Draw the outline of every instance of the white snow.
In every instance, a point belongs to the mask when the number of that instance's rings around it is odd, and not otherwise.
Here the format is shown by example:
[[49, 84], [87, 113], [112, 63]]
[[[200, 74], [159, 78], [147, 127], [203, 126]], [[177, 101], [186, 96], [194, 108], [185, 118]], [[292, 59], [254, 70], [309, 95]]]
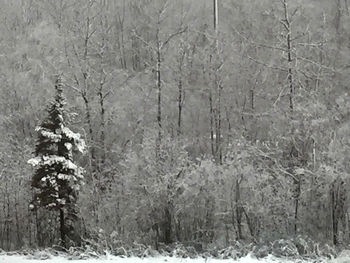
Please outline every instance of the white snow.
[[80, 134], [76, 133], [75, 133], [72, 131], [67, 127], [62, 126], [62, 133], [66, 135], [69, 138], [75, 140], [73, 141], [77, 140], [80, 140]]
[[71, 161], [61, 156], [54, 155], [50, 155], [48, 156], [44, 156], [40, 157], [40, 156], [28, 160], [28, 163], [32, 165], [32, 166], [45, 165], [52, 165], [56, 163], [60, 163], [62, 164], [64, 168], [75, 170], [79, 175], [77, 176], [79, 177], [81, 172], [77, 165], [76, 165]]
[[59, 173], [57, 176], [58, 179], [65, 180], [70, 180], [72, 176], [71, 175], [63, 174]]
[[[61, 141], [63, 137], [61, 134], [65, 135], [68, 139], [73, 140], [76, 147], [81, 153], [85, 153], [86, 146], [85, 142], [81, 137], [80, 133], [75, 133], [68, 128], [61, 125], [60, 129], [56, 130], [56, 134], [40, 126], [36, 127], [35, 131], [40, 132], [42, 136], [43, 136], [50, 139], [51, 141], [56, 143]], [[69, 152], [72, 148], [74, 146], [70, 143], [64, 143]]]
[[76, 146], [79, 152], [80, 151], [82, 153], [84, 153], [86, 148], [86, 146], [85, 141], [81, 139], [82, 140], [80, 140], [76, 142]]
[[34, 157], [36, 158], [32, 158], [27, 161], [28, 163], [29, 164], [35, 167], [36, 166], [40, 163], [41, 159], [41, 157]]
[[40, 130], [41, 135], [47, 138], [48, 138], [54, 142], [59, 142], [62, 138], [62, 136], [58, 134], [52, 133], [54, 132], [49, 131], [44, 128], [40, 126], [37, 126], [35, 130], [35, 131], [39, 132]]
[[81, 135], [79, 133], [75, 133], [68, 128], [66, 127], [62, 127], [62, 133], [68, 138], [73, 140], [75, 145], [80, 152], [83, 153], [84, 153], [86, 147], [85, 142], [82, 138], [81, 140]]
[[70, 151], [72, 148], [72, 144], [70, 143], [66, 143], [64, 144], [68, 151]]
[[47, 138], [48, 138], [54, 142], [59, 142], [62, 138], [62, 136], [60, 135], [58, 135], [49, 131], [41, 130], [42, 137], [43, 136]]
[[312, 260], [308, 261], [297, 260], [279, 259], [272, 256], [262, 259], [257, 259], [249, 255], [236, 261], [231, 259], [222, 260], [222, 259], [203, 258], [199, 258], [193, 259], [188, 258], [160, 257], [137, 258], [137, 257], [124, 258], [111, 256], [108, 255], [98, 259], [74, 260], [69, 260], [68, 258], [58, 257], [53, 257], [47, 260], [34, 260], [29, 257], [25, 256], [0, 256], [0, 263], [26, 263], [24, 262], [33, 263], [41, 263], [45, 262], [50, 263], [67, 263], [71, 262], [90, 263], [105, 263], [109, 262], [128, 263], [235, 263], [281, 263], [279, 262], [287, 263], [291, 263], [296, 262], [300, 263], [305, 262], [303, 263], [313, 262]]

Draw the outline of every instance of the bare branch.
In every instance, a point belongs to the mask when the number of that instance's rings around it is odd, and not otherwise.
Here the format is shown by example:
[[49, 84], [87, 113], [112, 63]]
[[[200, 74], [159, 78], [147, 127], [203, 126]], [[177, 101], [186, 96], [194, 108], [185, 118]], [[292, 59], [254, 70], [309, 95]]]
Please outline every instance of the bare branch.
[[263, 65], [268, 68], [269, 68], [273, 69], [287, 72], [288, 70], [288, 69], [275, 66], [276, 65], [269, 65], [261, 61], [257, 60], [253, 58], [248, 55], [247, 54], [248, 59], [249, 59], [258, 64]]
[[145, 40], [140, 36], [137, 34], [135, 30], [132, 31], [132, 32], [134, 36], [142, 42], [148, 47], [154, 51], [156, 51], [154, 47], [151, 45]]
[[160, 48], [161, 49], [169, 43], [171, 39], [178, 35], [182, 34], [182, 33], [186, 32], [188, 27], [187, 26], [181, 30], [178, 31], [170, 35], [163, 43]]

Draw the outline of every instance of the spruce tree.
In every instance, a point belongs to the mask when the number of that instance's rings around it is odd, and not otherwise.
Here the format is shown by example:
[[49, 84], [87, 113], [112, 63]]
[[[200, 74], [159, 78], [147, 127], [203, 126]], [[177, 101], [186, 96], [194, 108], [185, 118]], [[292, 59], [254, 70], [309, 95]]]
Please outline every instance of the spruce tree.
[[47, 109], [48, 115], [36, 129], [38, 133], [38, 139], [35, 150], [35, 157], [27, 161], [36, 168], [31, 183], [35, 191], [34, 199], [30, 205], [32, 209], [41, 207], [59, 212], [59, 228], [61, 243], [62, 246], [66, 247], [66, 235], [67, 233], [66, 220], [67, 215], [75, 214], [76, 203], [80, 187], [83, 181], [84, 170], [73, 162], [73, 150], [77, 150], [83, 153], [85, 148], [85, 144], [84, 140], [80, 138], [80, 134], [72, 132], [67, 126], [68, 122], [68, 116], [65, 109], [66, 101], [63, 95], [63, 87], [60, 78], [57, 78], [55, 86], [56, 95], [50, 104]]

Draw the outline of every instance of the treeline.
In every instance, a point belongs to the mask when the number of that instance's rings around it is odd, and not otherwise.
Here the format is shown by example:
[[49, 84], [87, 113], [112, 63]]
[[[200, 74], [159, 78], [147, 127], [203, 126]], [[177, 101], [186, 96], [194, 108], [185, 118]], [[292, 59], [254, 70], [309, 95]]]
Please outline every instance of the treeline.
[[[29, 207], [34, 195], [31, 183], [34, 171], [27, 162], [33, 155], [37, 138], [35, 128], [47, 114], [45, 106], [54, 95], [54, 75], [61, 74], [71, 120], [71, 129], [84, 137], [88, 146], [87, 154], [75, 161], [85, 168], [85, 183], [79, 194], [75, 235], [85, 242], [140, 243], [156, 247], [161, 243], [211, 244], [227, 248], [234, 240], [262, 242], [304, 234], [319, 242], [331, 242], [336, 245], [348, 243], [350, 236], [348, 205], [349, 160], [350, 152], [349, 130], [350, 103], [348, 91], [350, 46], [350, 19], [347, 1], [310, 0], [306, 2], [286, 0], [235, 1], [223, 0], [218, 3], [218, 28], [213, 28], [213, 1], [197, 0], [186, 1], [146, 0], [2, 0], [0, 14], [0, 81], [1, 85], [0, 100], [0, 247], [7, 250], [25, 247], [50, 246], [59, 242], [58, 213], [41, 209], [32, 212]], [[75, 236], [71, 236], [71, 245], [75, 245]]]

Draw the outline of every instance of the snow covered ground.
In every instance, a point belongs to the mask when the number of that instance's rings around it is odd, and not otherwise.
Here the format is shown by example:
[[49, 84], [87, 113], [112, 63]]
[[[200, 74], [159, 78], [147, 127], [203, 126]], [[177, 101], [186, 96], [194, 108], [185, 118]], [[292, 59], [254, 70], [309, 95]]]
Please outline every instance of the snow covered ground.
[[[209, 259], [199, 258], [195, 259], [185, 258], [161, 257], [151, 258], [136, 258], [138, 257], [130, 258], [124, 258], [109, 256], [97, 259], [75, 260], [69, 260], [68, 258], [58, 257], [52, 257], [46, 260], [34, 260], [29, 257], [25, 256], [14, 256], [0, 255], [0, 263], [45, 263], [43, 262], [52, 263], [67, 263], [71, 262], [90, 263], [109, 263], [113, 262], [122, 263], [234, 263], [232, 262], [241, 263], [295, 263], [308, 263], [315, 262], [314, 260], [310, 261], [295, 260], [279, 259], [272, 256], [262, 259], [258, 259], [254, 258], [249, 255], [245, 257], [235, 261], [231, 259], [221, 260], [223, 259]], [[349, 261], [343, 261], [346, 262], [350, 262], [350, 258]], [[331, 262], [337, 262], [335, 261], [328, 261]]]

